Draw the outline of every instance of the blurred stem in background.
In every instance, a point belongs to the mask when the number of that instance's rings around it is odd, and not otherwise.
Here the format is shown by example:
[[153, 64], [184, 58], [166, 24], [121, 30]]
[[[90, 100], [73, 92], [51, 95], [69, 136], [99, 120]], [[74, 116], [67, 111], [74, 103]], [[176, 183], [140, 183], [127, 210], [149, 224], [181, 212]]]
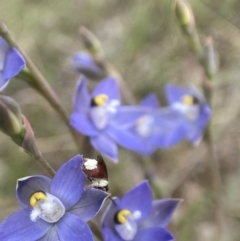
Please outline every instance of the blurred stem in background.
[[[214, 85], [211, 81], [215, 79], [218, 68], [218, 63], [216, 55], [213, 44], [212, 38], [207, 38], [205, 45], [202, 47], [195, 23], [194, 15], [190, 6], [187, 0], [175, 0], [175, 11], [178, 22], [181, 28], [183, 33], [189, 41], [191, 47], [197, 56], [200, 64], [203, 68], [204, 72], [204, 76], [202, 82], [202, 88], [206, 98], [206, 101], [212, 109], [212, 99], [213, 95]], [[224, 220], [222, 204], [221, 195], [221, 191], [222, 187], [219, 160], [216, 151], [212, 135], [211, 126], [211, 120], [208, 125], [204, 139], [207, 144], [209, 156], [210, 156], [210, 166], [212, 175], [213, 189], [213, 199], [216, 206], [216, 211], [215, 215], [218, 228], [218, 232], [216, 236], [217, 241], [221, 239], [223, 232], [223, 225]]]
[[45, 78], [37, 68], [32, 61], [18, 45], [12, 36], [4, 22], [0, 19], [0, 34], [6, 41], [9, 45], [18, 49], [24, 58], [25, 59], [27, 68], [26, 68], [17, 76], [24, 80], [31, 86], [39, 92], [41, 93], [50, 104], [53, 108], [55, 110], [56, 110], [63, 121], [68, 128], [69, 132], [70, 132], [79, 151], [80, 147], [80, 135], [73, 130], [69, 123], [69, 118], [66, 112], [62, 106], [56, 94]]

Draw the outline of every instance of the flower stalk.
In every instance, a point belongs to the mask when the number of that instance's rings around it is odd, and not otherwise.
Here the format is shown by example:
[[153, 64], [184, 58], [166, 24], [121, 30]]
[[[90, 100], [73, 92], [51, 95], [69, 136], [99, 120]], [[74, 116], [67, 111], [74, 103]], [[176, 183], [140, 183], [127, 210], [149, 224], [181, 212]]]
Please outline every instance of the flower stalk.
[[25, 59], [27, 68], [24, 69], [19, 75], [19, 76], [40, 93], [49, 103], [57, 112], [67, 127], [73, 138], [78, 148], [79, 148], [79, 135], [73, 130], [69, 124], [69, 121], [68, 116], [66, 112], [62, 106], [56, 94], [51, 87], [48, 82], [24, 51], [20, 48], [9, 31], [7, 27], [4, 22], [0, 19], [0, 34], [10, 46], [14, 47], [19, 50], [19, 51]]

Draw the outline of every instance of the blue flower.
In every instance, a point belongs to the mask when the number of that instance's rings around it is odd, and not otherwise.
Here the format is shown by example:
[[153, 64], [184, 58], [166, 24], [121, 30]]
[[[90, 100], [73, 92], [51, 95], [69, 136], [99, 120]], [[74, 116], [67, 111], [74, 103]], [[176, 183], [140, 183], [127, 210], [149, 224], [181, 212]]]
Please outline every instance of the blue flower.
[[83, 74], [89, 78], [96, 79], [100, 79], [107, 75], [102, 65], [101, 64], [96, 62], [91, 55], [83, 52], [79, 52], [79, 53], [74, 54], [73, 59], [73, 67], [79, 72]]
[[198, 144], [202, 140], [206, 126], [209, 120], [211, 115], [211, 111], [204, 97], [200, 92], [193, 88], [186, 89], [173, 85], [167, 85], [165, 90], [168, 100], [169, 104], [171, 108], [182, 116], [182, 120], [181, 123], [185, 129], [187, 138], [194, 144]]
[[131, 106], [121, 106], [120, 95], [117, 83], [113, 77], [107, 77], [97, 84], [91, 95], [88, 92], [86, 84], [86, 78], [82, 77], [78, 85], [74, 99], [74, 111], [71, 116], [70, 120], [70, 124], [79, 132], [90, 137], [90, 140], [93, 147], [112, 160], [117, 162], [118, 154], [117, 143], [128, 149], [134, 150], [140, 147], [144, 148], [144, 144], [136, 135], [132, 135], [127, 129], [146, 111], [142, 108]]
[[[131, 129], [132, 132], [139, 136], [145, 143], [145, 148], [139, 151], [139, 153], [144, 154], [150, 155], [156, 148], [168, 148], [176, 144], [182, 140], [185, 136], [185, 132], [181, 125], [180, 125], [178, 121], [179, 117], [179, 114], [169, 108], [160, 108], [156, 95], [150, 94], [145, 98], [141, 101], [140, 105], [146, 107], [146, 111], [136, 122]], [[141, 151], [144, 150], [144, 152]]]
[[102, 228], [103, 236], [105, 241], [123, 241], [127, 240], [136, 241], [168, 241], [175, 240], [173, 236], [166, 228], [174, 212], [182, 200], [176, 199], [164, 199], [152, 201], [152, 195], [150, 187], [147, 181], [144, 181], [125, 194], [121, 199], [115, 197], [102, 219]]
[[0, 37], [0, 91], [1, 91], [6, 87], [9, 82], [9, 80], [18, 74], [25, 66], [25, 61], [17, 49], [10, 47], [2, 37]]
[[108, 194], [99, 190], [91, 188], [84, 189], [85, 181], [85, 176], [82, 171], [83, 159], [79, 154], [60, 167], [53, 179], [40, 175], [36, 176], [26, 177], [18, 180], [17, 189], [17, 198], [18, 202], [23, 209], [9, 216], [0, 226], [0, 240], [3, 241], [49, 241], [47, 240], [56, 241], [78, 241], [80, 240], [93, 241], [93, 237], [91, 231], [85, 222], [90, 220], [98, 213]]

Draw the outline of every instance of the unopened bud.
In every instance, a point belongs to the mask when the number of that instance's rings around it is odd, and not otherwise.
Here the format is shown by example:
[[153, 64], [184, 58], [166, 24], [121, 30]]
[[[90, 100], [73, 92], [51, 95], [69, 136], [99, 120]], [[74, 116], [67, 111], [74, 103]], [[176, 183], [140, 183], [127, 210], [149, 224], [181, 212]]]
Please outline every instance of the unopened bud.
[[191, 31], [191, 28], [194, 27], [194, 18], [190, 5], [185, 1], [187, 0], [175, 0], [175, 12], [177, 19], [177, 20], [179, 24], [182, 28], [185, 33], [188, 33], [188, 31]]
[[213, 80], [218, 70], [219, 60], [218, 62], [218, 57], [215, 51], [214, 46], [213, 40], [210, 36], [206, 41], [201, 53], [200, 60], [201, 62], [207, 77], [209, 78], [207, 79]]
[[23, 125], [25, 130], [22, 143], [21, 142], [21, 147], [27, 152], [33, 156], [35, 157], [40, 155], [40, 152], [36, 144], [35, 136], [31, 126], [27, 118], [23, 115], [22, 114]]
[[0, 96], [0, 130], [6, 134], [10, 136], [17, 135], [21, 132], [22, 128], [22, 123], [21, 112], [19, 104], [14, 100], [10, 97], [6, 96]]
[[102, 48], [99, 40], [98, 39], [91, 31], [84, 27], [81, 27], [80, 30], [81, 35], [86, 48], [87, 48], [90, 53], [94, 55], [98, 55], [102, 53]]

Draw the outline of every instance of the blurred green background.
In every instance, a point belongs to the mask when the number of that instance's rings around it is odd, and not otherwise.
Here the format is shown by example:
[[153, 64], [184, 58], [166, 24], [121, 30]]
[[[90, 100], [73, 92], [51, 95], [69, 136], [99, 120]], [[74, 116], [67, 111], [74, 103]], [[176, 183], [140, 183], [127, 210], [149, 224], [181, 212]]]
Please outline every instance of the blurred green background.
[[[164, 83], [175, 83], [180, 85], [199, 84], [202, 79], [203, 72], [196, 57], [189, 47], [188, 42], [181, 32], [175, 19], [171, 0], [68, 0], [0, 0], [0, 16], [13, 33], [19, 45], [25, 50], [47, 79], [58, 95], [67, 111], [71, 113], [72, 107], [71, 102], [75, 86], [79, 76], [73, 70], [71, 64], [72, 53], [84, 49], [78, 30], [80, 26], [84, 25], [96, 34], [102, 44], [108, 60], [115, 65], [138, 100], [151, 92], [155, 92], [164, 104], [163, 87]], [[207, 36], [212, 36], [220, 59], [220, 69], [217, 75], [213, 104], [213, 121], [212, 130], [221, 167], [222, 181], [222, 196], [224, 211], [224, 229], [222, 240], [231, 241], [240, 241], [240, 231], [240, 99], [240, 1], [236, 0], [221, 1], [217, 0], [190, 0], [202, 42]], [[113, 195], [121, 195], [144, 178], [143, 166], [156, 169], [158, 173], [157, 180], [159, 192], [154, 193], [156, 198], [173, 196], [184, 199], [169, 227], [174, 233], [178, 241], [213, 241], [217, 230], [217, 225], [214, 217], [215, 205], [212, 199], [212, 178], [209, 166], [209, 157], [204, 143], [197, 147], [192, 147], [186, 142], [167, 150], [160, 150], [150, 158], [143, 158], [129, 151], [120, 149], [120, 163], [115, 165], [106, 160], [109, 170], [110, 191]], [[40, 95], [19, 79], [13, 79], [4, 93], [12, 97], [20, 103], [23, 112], [31, 122], [39, 146], [45, 157], [56, 168], [78, 152], [67, 129], [56, 113]], [[46, 173], [28, 155], [23, 152], [5, 135], [0, 134], [0, 221], [18, 208], [15, 198], [16, 179], [24, 176]], [[97, 152], [92, 152], [90, 158], [96, 157]], [[82, 147], [82, 155], [86, 151]]]

